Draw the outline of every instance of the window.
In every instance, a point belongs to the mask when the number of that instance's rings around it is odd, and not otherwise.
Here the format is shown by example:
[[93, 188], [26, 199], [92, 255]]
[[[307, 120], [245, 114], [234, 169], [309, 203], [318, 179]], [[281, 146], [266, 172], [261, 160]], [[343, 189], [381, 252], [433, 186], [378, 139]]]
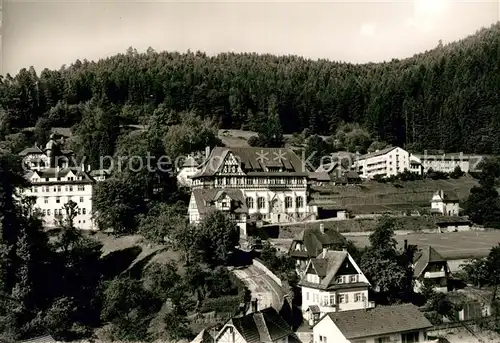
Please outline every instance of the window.
[[293, 198], [289, 196], [288, 196], [286, 197], [285, 198], [285, 208], [292, 208], [293, 204]]
[[228, 208], [229, 206], [228, 207], [228, 202], [226, 201], [224, 201], [220, 204], [222, 204], [222, 208]]
[[330, 296], [330, 305], [334, 305], [335, 303], [335, 296], [336, 295], [332, 294]]
[[309, 292], [306, 292], [306, 300], [309, 300]]
[[47, 186], [45, 191], [48, 192], [50, 191], [48, 186]]
[[60, 192], [61, 192], [61, 186], [57, 186], [57, 191]]
[[69, 186], [69, 191], [73, 191], [73, 187], [71, 186]]
[[49, 180], [49, 178], [45, 178], [45, 181], [48, 182]]
[[85, 186], [83, 185], [79, 185], [78, 187], [78, 191], [84, 191], [85, 190]]
[[298, 208], [302, 208], [304, 205], [304, 198], [301, 196], [300, 196], [296, 198], [296, 207]]
[[390, 342], [390, 337], [381, 337], [377, 339], [376, 338], [376, 343], [390, 343], [391, 341]]
[[343, 303], [347, 303], [346, 295], [344, 294], [339, 294], [338, 297], [338, 302], [339, 304]]
[[402, 334], [402, 343], [418, 343], [419, 341], [419, 332], [412, 332], [408, 333]]
[[56, 203], [60, 203], [60, 197], [56, 197]]
[[246, 181], [247, 186], [248, 185], [252, 185], [253, 183], [253, 179], [251, 178], [247, 178]]
[[82, 214], [85, 215], [86, 214], [86, 210], [84, 207], [82, 210]]
[[253, 209], [254, 207], [254, 199], [251, 197], [247, 197], [246, 200], [246, 204], [249, 209]]
[[362, 294], [360, 293], [355, 293], [354, 297], [354, 301], [357, 302], [361, 302], [362, 300]]
[[[83, 197], [80, 197], [79, 200], [79, 202], [83, 202], [84, 201]], [[196, 206], [196, 204], [194, 203], [190, 204], [193, 206], [193, 204], [195, 208]]]
[[265, 201], [264, 197], [258, 197], [257, 202], [258, 209], [264, 209], [265, 207]]
[[350, 278], [350, 283], [356, 283], [357, 281], [357, 275], [351, 275]]
[[50, 216], [51, 214], [51, 210], [49, 209], [47, 209], [47, 215]]
[[319, 335], [319, 341], [322, 343], [327, 343], [327, 338], [328, 337], [324, 336]]
[[43, 215], [45, 216], [47, 211], [45, 210], [47, 209], [43, 209]]
[[44, 203], [47, 204], [48, 204], [48, 197], [45, 197], [44, 199]]
[[341, 276], [337, 278], [337, 283], [340, 284], [344, 283], [344, 278], [345, 277]]
[[33, 187], [33, 191], [36, 192], [37, 192], [37, 187]]

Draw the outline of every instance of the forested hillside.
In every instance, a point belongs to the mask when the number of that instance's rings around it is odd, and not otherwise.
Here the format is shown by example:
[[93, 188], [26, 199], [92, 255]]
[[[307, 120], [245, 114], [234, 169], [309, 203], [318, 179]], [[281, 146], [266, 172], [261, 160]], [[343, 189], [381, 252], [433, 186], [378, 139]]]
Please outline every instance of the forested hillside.
[[297, 132], [307, 128], [314, 133], [329, 135], [335, 132], [341, 122], [356, 122], [367, 128], [376, 139], [393, 144], [412, 144], [418, 151], [425, 148], [480, 153], [500, 153], [500, 23], [465, 39], [404, 60], [394, 60], [387, 63], [357, 65], [320, 60], [314, 61], [295, 56], [281, 56], [226, 53], [211, 57], [199, 52], [177, 53], [148, 51], [140, 54], [132, 48], [125, 53], [95, 62], [77, 61], [58, 70], [43, 70], [38, 76], [33, 68], [23, 69], [14, 77], [8, 75], [0, 81], [0, 135], [10, 134], [14, 128], [33, 127], [41, 117], [48, 118], [46, 125], [68, 127], [79, 123], [84, 112], [85, 103], [92, 99], [106, 105], [100, 119], [106, 120], [107, 112], [112, 111], [122, 123], [146, 123], [156, 107], [177, 112], [192, 111], [203, 117], [213, 119], [223, 128], [246, 128], [255, 130], [270, 109], [278, 112], [285, 133]]

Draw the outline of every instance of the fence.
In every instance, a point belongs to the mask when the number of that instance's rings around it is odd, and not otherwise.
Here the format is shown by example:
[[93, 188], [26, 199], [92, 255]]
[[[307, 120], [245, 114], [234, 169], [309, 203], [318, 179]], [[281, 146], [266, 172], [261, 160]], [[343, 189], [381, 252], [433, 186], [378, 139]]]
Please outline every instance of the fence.
[[263, 264], [263, 262], [255, 258], [254, 258], [252, 262], [253, 265], [262, 271], [267, 275], [281, 287], [283, 286], [282, 283], [282, 281], [271, 271]]

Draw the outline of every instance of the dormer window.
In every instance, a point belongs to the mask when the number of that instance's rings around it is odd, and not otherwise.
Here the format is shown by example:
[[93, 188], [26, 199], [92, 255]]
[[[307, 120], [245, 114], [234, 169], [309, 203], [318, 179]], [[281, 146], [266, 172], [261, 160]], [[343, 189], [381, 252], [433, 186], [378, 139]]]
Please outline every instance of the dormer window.
[[344, 278], [345, 277], [341, 276], [337, 278], [337, 283], [339, 284], [343, 284], [344, 282]]
[[228, 207], [228, 202], [226, 201], [224, 201], [220, 204], [222, 204], [222, 208], [228, 208], [229, 206]]
[[356, 283], [357, 281], [357, 275], [351, 275], [350, 278], [350, 283]]

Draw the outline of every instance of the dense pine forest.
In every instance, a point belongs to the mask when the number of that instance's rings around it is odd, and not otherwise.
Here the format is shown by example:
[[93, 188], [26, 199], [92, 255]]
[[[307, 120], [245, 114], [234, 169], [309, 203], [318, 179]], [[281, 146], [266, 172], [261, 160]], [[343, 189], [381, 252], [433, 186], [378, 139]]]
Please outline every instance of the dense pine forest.
[[181, 112], [193, 112], [203, 118], [215, 121], [221, 128], [256, 129], [272, 108], [279, 116], [284, 133], [300, 132], [306, 128], [312, 133], [332, 135], [342, 123], [357, 123], [366, 128], [376, 139], [392, 144], [411, 146], [415, 150], [431, 149], [483, 153], [500, 153], [500, 23], [460, 41], [446, 45], [439, 44], [435, 49], [404, 60], [358, 65], [320, 60], [311, 60], [296, 56], [283, 56], [225, 53], [210, 57], [200, 52], [177, 53], [148, 51], [142, 54], [131, 48], [126, 53], [93, 62], [79, 60], [58, 70], [44, 70], [38, 75], [33, 68], [23, 69], [15, 76], [7, 75], [0, 80], [0, 136], [11, 134], [20, 128], [35, 126], [42, 119], [45, 126], [70, 127], [80, 123], [89, 105], [95, 103], [104, 111], [99, 118], [104, 121], [116, 120], [121, 124], [145, 124], [157, 108]]

